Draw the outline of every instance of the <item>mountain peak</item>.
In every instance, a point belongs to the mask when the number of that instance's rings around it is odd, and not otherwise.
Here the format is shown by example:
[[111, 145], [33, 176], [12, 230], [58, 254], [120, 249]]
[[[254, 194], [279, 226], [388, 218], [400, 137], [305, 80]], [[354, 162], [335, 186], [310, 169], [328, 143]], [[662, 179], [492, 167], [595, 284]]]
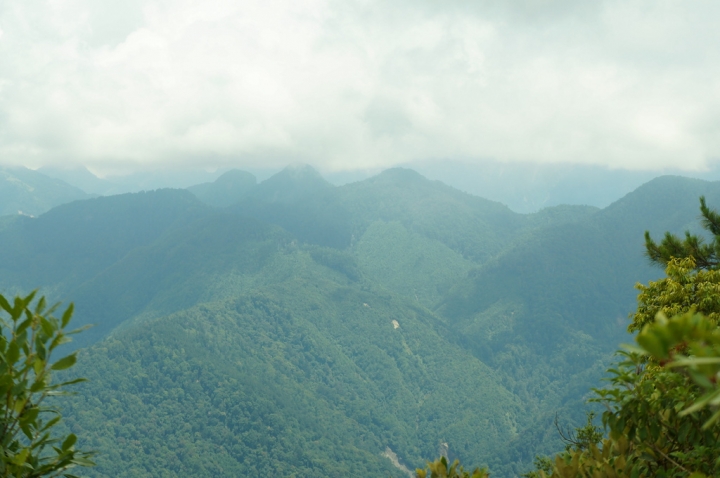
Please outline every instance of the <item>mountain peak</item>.
[[381, 180], [396, 182], [412, 182], [429, 181], [424, 176], [412, 169], [400, 167], [395, 167], [383, 171], [376, 177]]
[[320, 175], [320, 173], [311, 166], [306, 164], [291, 164], [259, 185], [257, 195], [271, 202], [289, 202], [316, 192], [326, 190], [334, 187]]
[[310, 165], [305, 163], [291, 163], [273, 177], [281, 175], [298, 180], [318, 179], [325, 181], [321, 174], [314, 168]]
[[237, 169], [232, 169], [219, 176], [214, 182], [214, 184], [219, 185], [228, 186], [232, 185], [236, 186], [249, 187], [247, 188], [254, 187], [257, 183], [257, 178], [251, 173]]
[[190, 191], [202, 201], [213, 206], [220, 207], [224, 207], [234, 204], [251, 195], [253, 191], [257, 188], [257, 180], [255, 176], [248, 172], [236, 169], [232, 169], [224, 173], [213, 182], [200, 184], [186, 188]]

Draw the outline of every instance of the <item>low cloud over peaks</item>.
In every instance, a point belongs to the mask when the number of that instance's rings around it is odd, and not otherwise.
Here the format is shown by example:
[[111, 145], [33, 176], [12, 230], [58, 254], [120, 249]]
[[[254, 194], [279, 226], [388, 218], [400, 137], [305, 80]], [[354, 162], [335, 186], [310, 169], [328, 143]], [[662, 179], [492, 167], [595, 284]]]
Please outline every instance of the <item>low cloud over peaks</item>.
[[715, 26], [720, 7], [713, 2], [572, 2], [566, 1], [484, 2], [472, 5], [423, 2], [246, 0], [167, 1], [135, 0], [112, 5], [85, 0], [58, 3], [36, 0], [0, 6], [0, 155], [3, 162], [30, 165], [78, 162], [98, 169], [150, 163], [216, 166], [283, 165], [289, 160], [310, 161], [323, 168], [336, 170], [379, 167], [431, 158], [493, 158], [500, 161], [577, 162], [638, 169], [668, 167], [701, 168], [720, 153], [715, 126], [720, 115], [717, 87], [719, 35]]

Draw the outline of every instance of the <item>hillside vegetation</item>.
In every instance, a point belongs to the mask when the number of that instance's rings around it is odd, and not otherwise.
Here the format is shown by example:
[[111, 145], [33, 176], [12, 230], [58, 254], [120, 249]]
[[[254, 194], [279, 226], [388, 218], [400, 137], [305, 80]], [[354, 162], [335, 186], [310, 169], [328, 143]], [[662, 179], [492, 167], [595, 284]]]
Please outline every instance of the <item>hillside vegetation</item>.
[[720, 184], [675, 177], [656, 178], [607, 208], [559, 206], [528, 215], [516, 214], [501, 204], [466, 194], [405, 169], [393, 169], [364, 181], [335, 188], [309, 167], [294, 166], [259, 184], [248, 173], [230, 172], [215, 181], [185, 190], [165, 190], [92, 199], [64, 205], [36, 218], [18, 217], [0, 220], [0, 288], [8, 293], [40, 287], [53, 298], [76, 302], [76, 324], [97, 324], [73, 343], [83, 347], [76, 372], [91, 379], [62, 404], [68, 428], [80, 437], [84, 448], [100, 450], [93, 476], [236, 476], [244, 474], [291, 476], [405, 476], [387, 457], [388, 449], [410, 470], [445, 451], [469, 466], [490, 465], [494, 477], [514, 476], [529, 469], [536, 453], [549, 454], [563, 448], [552, 422], [556, 412], [571, 426], [583, 422], [583, 399], [604, 371], [618, 343], [626, 340], [627, 314], [636, 308], [633, 284], [661, 276], [643, 257], [643, 230], [682, 232], [697, 214], [697, 197], [704, 194], [712, 205], [720, 203]]

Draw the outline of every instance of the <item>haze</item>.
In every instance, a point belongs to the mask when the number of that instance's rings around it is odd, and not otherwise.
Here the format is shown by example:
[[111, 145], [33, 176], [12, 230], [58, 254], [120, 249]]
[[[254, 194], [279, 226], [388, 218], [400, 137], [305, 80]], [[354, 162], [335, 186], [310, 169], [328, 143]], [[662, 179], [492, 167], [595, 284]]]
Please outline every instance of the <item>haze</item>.
[[311, 163], [326, 173], [385, 168], [399, 164], [453, 160], [471, 164], [484, 162], [575, 163], [638, 170], [678, 169], [703, 173], [718, 156], [718, 34], [715, 21], [720, 5], [710, 1], [686, 2], [616, 1], [582, 2], [558, 1], [414, 2], [249, 0], [241, 2], [214, 0], [95, 2], [87, 0], [59, 1], [4, 2], [0, 7], [0, 163], [32, 167], [82, 164], [101, 174], [151, 168], [278, 168], [294, 161]]

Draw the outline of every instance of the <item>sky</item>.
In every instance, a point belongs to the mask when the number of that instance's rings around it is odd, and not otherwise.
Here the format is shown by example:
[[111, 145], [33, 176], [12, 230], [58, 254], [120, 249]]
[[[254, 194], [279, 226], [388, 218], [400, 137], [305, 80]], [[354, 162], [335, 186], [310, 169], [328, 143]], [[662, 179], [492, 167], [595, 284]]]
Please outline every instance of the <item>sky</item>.
[[464, 1], [412, 0], [125, 0], [116, 3], [93, 0], [7, 0], [0, 2], [0, 163], [33, 167], [83, 164], [98, 172], [171, 167], [231, 168], [276, 168], [292, 162], [305, 162], [329, 172], [376, 169], [422, 161], [573, 163], [637, 170], [668, 168], [702, 171], [720, 159], [720, 1], [646, 1], [488, 0]]

